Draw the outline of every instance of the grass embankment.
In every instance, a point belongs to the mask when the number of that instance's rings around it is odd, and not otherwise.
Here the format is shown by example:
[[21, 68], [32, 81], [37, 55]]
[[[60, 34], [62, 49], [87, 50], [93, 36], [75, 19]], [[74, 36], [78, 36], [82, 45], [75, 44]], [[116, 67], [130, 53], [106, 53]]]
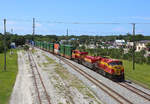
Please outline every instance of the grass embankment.
[[135, 70], [132, 69], [132, 62], [128, 61], [125, 61], [124, 59], [123, 63], [125, 68], [125, 73], [126, 79], [129, 79], [133, 81], [146, 87], [150, 89], [150, 65], [146, 64], [135, 64]]
[[15, 50], [13, 55], [10, 55], [8, 51], [7, 56], [7, 69], [6, 73], [4, 70], [3, 72], [4, 64], [4, 54], [0, 54], [0, 104], [7, 104], [9, 103], [9, 99], [14, 85], [18, 69], [17, 60], [18, 56], [17, 55], [17, 51]]

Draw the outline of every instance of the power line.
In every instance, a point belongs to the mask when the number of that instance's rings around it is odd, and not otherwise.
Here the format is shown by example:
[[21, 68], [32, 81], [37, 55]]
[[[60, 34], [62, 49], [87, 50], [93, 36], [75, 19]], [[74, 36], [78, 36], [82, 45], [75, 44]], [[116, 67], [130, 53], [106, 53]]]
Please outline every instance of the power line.
[[[128, 22], [130, 23], [126, 22], [125, 23], [121, 22], [68, 22], [58, 21], [54, 21], [40, 20], [36, 20], [35, 22], [41, 23], [54, 24], [92, 24], [90, 25], [95, 24], [107, 24], [105, 25], [109, 24], [107, 25], [112, 24], [112, 25], [115, 24], [113, 25], [117, 24], [115, 25], [122, 24], [150, 24], [150, 23], [140, 22]], [[7, 21], [11, 21], [24, 22], [31, 22], [31, 20], [29, 19], [10, 19]], [[0, 20], [1, 20], [1, 19], [0, 18]]]

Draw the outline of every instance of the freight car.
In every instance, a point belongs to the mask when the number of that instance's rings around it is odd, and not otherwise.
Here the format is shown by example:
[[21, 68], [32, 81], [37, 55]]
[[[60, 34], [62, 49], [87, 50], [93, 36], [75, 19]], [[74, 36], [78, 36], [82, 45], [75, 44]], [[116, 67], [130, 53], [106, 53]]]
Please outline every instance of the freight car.
[[124, 81], [124, 68], [122, 62], [122, 61], [116, 59], [112, 59], [104, 57], [99, 56], [93, 57], [95, 56], [90, 56], [89, 57], [88, 52], [82, 52], [78, 50], [76, 50], [73, 46], [69, 45], [61, 45], [58, 43], [50, 43], [48, 44], [44, 42], [35, 42], [35, 46], [41, 48], [42, 46], [42, 49], [63, 57], [65, 57], [72, 60], [76, 61], [76, 62], [85, 66], [98, 73], [100, 73], [100, 74], [109, 78], [116, 81], [116, 80], [119, 81]]

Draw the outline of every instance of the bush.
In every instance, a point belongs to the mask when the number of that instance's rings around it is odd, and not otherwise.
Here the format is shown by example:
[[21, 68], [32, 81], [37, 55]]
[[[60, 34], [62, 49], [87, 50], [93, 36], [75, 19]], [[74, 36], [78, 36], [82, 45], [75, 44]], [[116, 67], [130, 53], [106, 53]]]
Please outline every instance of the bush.
[[0, 39], [0, 52], [1, 54], [4, 50], [4, 46], [2, 41]]
[[25, 51], [28, 51], [29, 50], [29, 46], [27, 45], [25, 45], [24, 48]]
[[146, 62], [148, 64], [150, 64], [150, 56], [148, 56]]

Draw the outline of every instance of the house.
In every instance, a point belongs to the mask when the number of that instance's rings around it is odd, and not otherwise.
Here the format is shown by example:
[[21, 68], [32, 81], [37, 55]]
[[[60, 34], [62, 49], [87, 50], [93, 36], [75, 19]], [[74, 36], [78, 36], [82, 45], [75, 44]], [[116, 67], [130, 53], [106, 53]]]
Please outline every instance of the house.
[[133, 48], [133, 42], [127, 42], [126, 44], [126, 48], [129, 49]]
[[150, 40], [143, 40], [136, 43], [136, 51], [138, 52], [142, 50], [147, 50], [146, 44], [149, 43], [150, 43]]
[[125, 46], [126, 43], [125, 40], [115, 40], [114, 45], [114, 46], [118, 46], [121, 47]]

